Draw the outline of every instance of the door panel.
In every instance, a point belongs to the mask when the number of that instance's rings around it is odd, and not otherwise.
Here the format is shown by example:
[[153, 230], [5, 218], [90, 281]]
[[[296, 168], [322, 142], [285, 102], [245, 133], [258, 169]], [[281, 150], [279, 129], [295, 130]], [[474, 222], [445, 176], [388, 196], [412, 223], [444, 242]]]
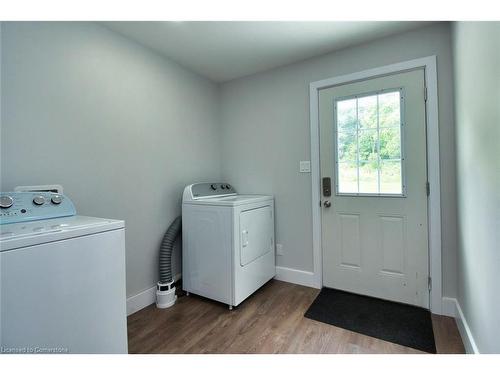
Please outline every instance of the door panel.
[[378, 217], [380, 228], [380, 246], [382, 250], [382, 263], [381, 272], [383, 272], [395, 275], [405, 275], [405, 237], [405, 217], [396, 217], [380, 216]]
[[406, 72], [320, 90], [320, 137], [321, 179], [331, 177], [331, 196], [322, 195], [322, 201], [331, 201], [331, 207], [322, 206], [323, 284], [329, 287], [425, 307], [429, 307], [427, 224], [425, 106], [423, 69]]
[[361, 264], [360, 228], [359, 227], [360, 220], [359, 215], [345, 214], [340, 213], [339, 216], [341, 241], [340, 239], [341, 251], [341, 265], [344, 266], [360, 268]]

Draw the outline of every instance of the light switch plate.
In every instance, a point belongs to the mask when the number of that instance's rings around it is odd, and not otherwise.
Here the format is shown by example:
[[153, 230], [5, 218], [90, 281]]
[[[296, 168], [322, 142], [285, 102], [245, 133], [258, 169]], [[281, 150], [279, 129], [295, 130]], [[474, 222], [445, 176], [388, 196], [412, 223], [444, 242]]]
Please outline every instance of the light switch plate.
[[299, 169], [300, 173], [309, 173], [311, 171], [310, 162], [311, 161], [300, 161], [299, 165]]

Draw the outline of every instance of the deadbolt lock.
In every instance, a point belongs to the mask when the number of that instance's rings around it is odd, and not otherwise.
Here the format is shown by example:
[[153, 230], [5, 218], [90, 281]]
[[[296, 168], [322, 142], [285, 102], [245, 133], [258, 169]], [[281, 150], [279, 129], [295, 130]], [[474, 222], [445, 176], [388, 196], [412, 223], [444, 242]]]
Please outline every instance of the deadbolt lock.
[[332, 196], [331, 195], [331, 178], [329, 177], [324, 177], [322, 180], [323, 196], [328, 197]]

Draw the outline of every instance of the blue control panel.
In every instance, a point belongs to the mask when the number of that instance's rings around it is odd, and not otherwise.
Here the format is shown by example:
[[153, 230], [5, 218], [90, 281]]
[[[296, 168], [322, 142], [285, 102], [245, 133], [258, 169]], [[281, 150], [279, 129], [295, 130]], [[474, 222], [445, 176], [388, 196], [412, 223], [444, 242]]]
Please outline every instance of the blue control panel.
[[47, 219], [70, 216], [76, 215], [75, 207], [69, 198], [62, 194], [47, 192], [2, 192], [0, 195], [0, 224], [7, 224], [21, 222]]

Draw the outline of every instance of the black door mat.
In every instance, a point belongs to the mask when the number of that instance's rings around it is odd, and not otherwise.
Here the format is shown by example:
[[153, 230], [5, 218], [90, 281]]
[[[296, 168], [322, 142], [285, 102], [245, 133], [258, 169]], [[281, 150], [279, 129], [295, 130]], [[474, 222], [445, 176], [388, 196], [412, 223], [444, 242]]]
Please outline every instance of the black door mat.
[[436, 353], [435, 343], [430, 312], [426, 309], [405, 304], [378, 299], [329, 288], [323, 288], [320, 293], [305, 314], [305, 317], [362, 334], [430, 353]]

